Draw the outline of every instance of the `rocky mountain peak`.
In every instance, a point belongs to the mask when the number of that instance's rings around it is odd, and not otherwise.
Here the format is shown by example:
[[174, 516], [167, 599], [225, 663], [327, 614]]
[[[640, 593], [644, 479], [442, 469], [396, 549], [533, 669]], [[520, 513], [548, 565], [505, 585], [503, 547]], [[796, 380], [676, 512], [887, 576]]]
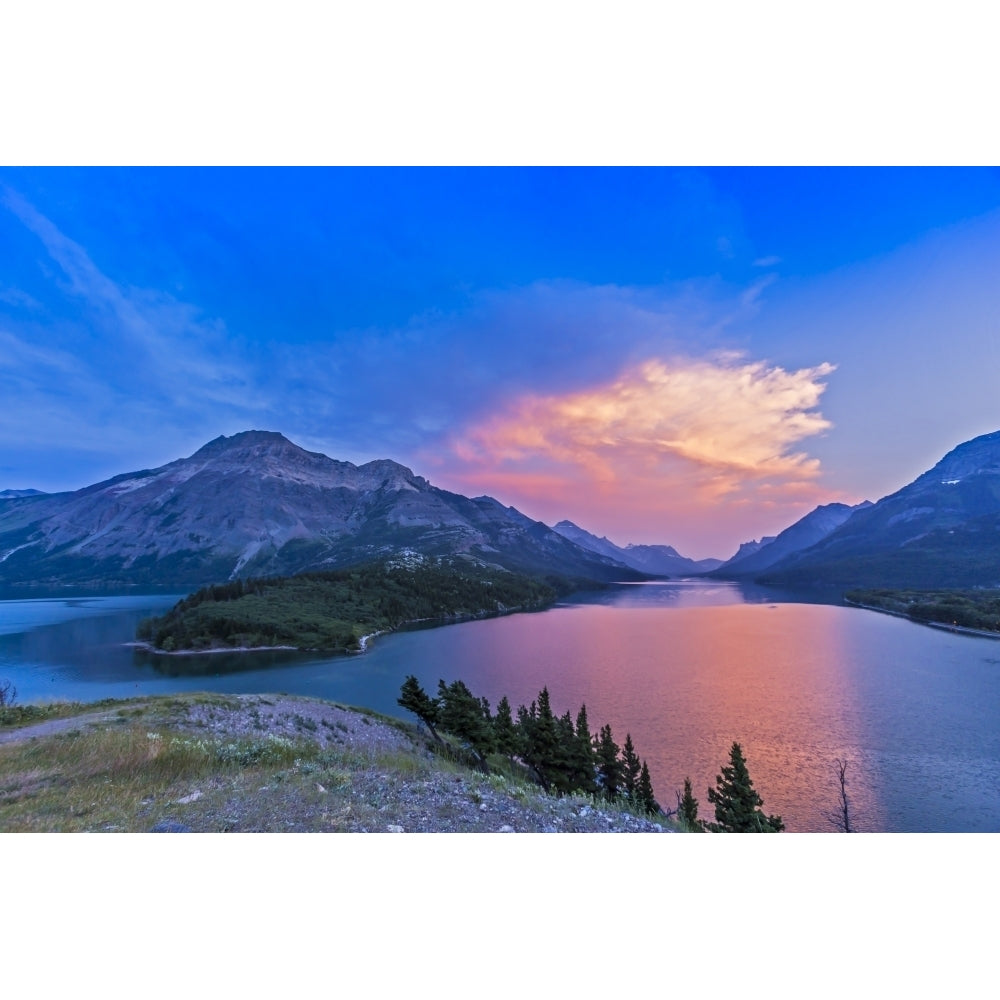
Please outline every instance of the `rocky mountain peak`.
[[935, 466], [916, 480], [920, 485], [931, 484], [954, 484], [972, 475], [1000, 475], [1000, 430], [973, 439], [959, 445], [946, 454]]
[[192, 459], [200, 459], [242, 455], [248, 456], [314, 454], [305, 451], [278, 432], [251, 430], [238, 433], [228, 437], [223, 435], [210, 441], [191, 456]]

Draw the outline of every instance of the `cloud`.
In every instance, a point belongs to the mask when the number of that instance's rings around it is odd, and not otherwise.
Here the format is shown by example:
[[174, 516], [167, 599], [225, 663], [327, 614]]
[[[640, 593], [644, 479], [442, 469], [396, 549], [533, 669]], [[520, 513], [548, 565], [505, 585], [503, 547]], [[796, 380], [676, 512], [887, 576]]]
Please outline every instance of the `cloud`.
[[441, 464], [441, 472], [450, 479], [487, 488], [494, 485], [550, 517], [573, 516], [555, 509], [561, 502], [596, 516], [598, 508], [610, 512], [628, 541], [668, 540], [649, 536], [654, 526], [668, 519], [686, 521], [685, 533], [694, 540], [701, 524], [707, 537], [722, 511], [745, 506], [783, 509], [780, 516], [820, 500], [820, 464], [795, 446], [832, 426], [817, 410], [827, 377], [835, 370], [828, 362], [793, 372], [729, 352], [702, 358], [646, 359], [600, 385], [560, 395], [523, 395], [493, 416], [454, 435], [450, 443], [452, 460]]
[[755, 259], [752, 266], [764, 268], [771, 268], [781, 263], [781, 258], [774, 255], [770, 255]]
[[523, 287], [476, 292], [461, 312], [417, 316], [405, 327], [391, 330], [369, 329], [333, 336], [328, 344], [290, 347], [275, 344], [274, 375], [280, 382], [297, 385], [293, 404], [314, 440], [340, 450], [345, 444], [377, 454], [386, 452], [420, 459], [448, 439], [455, 427], [477, 423], [502, 409], [512, 397], [570, 393], [606, 381], [608, 372], [639, 364], [645, 358], [681, 351], [704, 353], [730, 345], [729, 327], [756, 307], [740, 301], [746, 289], [730, 287], [718, 281], [689, 282], [648, 289], [563, 281], [539, 281]]
[[161, 292], [122, 285], [101, 271], [84, 248], [71, 239], [15, 191], [0, 186], [0, 201], [42, 244], [50, 259], [58, 268], [56, 293], [73, 303], [68, 320], [15, 289], [4, 290], [3, 301], [33, 307], [30, 318], [9, 319], [0, 330], [0, 380], [7, 404], [0, 419], [0, 434], [14, 448], [59, 445], [87, 450], [150, 456], [152, 440], [174, 458], [180, 441], [198, 443], [219, 432], [220, 422], [228, 432], [258, 423], [271, 407], [258, 370], [246, 361], [222, 322], [204, 316], [198, 308]]

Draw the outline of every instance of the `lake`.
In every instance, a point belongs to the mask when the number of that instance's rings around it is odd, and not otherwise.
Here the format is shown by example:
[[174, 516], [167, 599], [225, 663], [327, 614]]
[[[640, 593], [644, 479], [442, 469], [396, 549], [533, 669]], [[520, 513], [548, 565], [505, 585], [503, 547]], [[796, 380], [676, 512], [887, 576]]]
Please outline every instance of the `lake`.
[[460, 678], [494, 705], [506, 693], [514, 707], [531, 702], [546, 684], [557, 715], [586, 703], [592, 731], [609, 722], [620, 745], [629, 731], [639, 755], [648, 761], [659, 802], [671, 808], [686, 776], [691, 778], [702, 816], [713, 815], [706, 796], [734, 741], [740, 742], [766, 812], [780, 814], [790, 831], [832, 831], [828, 815], [837, 809], [836, 758], [845, 758], [853, 822], [864, 831], [1000, 831], [1000, 641], [950, 634], [877, 613], [753, 587], [705, 581], [669, 581], [623, 586], [567, 599], [545, 611], [395, 633], [377, 638], [366, 654], [347, 658], [272, 652], [163, 658], [126, 646], [141, 618], [164, 610], [182, 595], [71, 597], [0, 601], [0, 679], [14, 682], [21, 702], [69, 699], [82, 701], [192, 690], [256, 693], [275, 691], [312, 695], [406, 717], [394, 702], [406, 673], [414, 673], [431, 694], [439, 681]]

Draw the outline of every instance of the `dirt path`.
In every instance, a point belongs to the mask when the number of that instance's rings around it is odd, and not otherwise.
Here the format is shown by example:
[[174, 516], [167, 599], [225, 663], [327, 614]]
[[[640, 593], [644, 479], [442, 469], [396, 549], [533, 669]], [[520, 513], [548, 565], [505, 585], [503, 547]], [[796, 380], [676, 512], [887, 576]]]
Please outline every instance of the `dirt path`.
[[110, 712], [105, 711], [76, 715], [72, 717], [48, 720], [42, 722], [7, 730], [0, 731], [0, 744], [19, 742], [33, 738], [42, 737], [74, 729], [87, 725], [107, 722], [118, 717], [118, 713], [114, 711]]

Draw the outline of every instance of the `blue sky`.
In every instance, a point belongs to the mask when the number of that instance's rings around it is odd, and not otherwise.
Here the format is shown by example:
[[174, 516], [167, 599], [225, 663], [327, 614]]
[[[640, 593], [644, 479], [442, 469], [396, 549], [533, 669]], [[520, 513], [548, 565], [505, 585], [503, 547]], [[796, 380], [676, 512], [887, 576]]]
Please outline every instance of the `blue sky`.
[[904, 485], [961, 440], [1000, 428], [1000, 172], [994, 169], [174, 168], [1, 168], [0, 178], [0, 488], [68, 489], [189, 454], [211, 438], [249, 428], [277, 429], [305, 447], [356, 462], [390, 456], [444, 487], [472, 495], [488, 493], [550, 524], [564, 516], [618, 542], [665, 542], [692, 556], [729, 556], [740, 541], [779, 530], [822, 501], [876, 499]]

